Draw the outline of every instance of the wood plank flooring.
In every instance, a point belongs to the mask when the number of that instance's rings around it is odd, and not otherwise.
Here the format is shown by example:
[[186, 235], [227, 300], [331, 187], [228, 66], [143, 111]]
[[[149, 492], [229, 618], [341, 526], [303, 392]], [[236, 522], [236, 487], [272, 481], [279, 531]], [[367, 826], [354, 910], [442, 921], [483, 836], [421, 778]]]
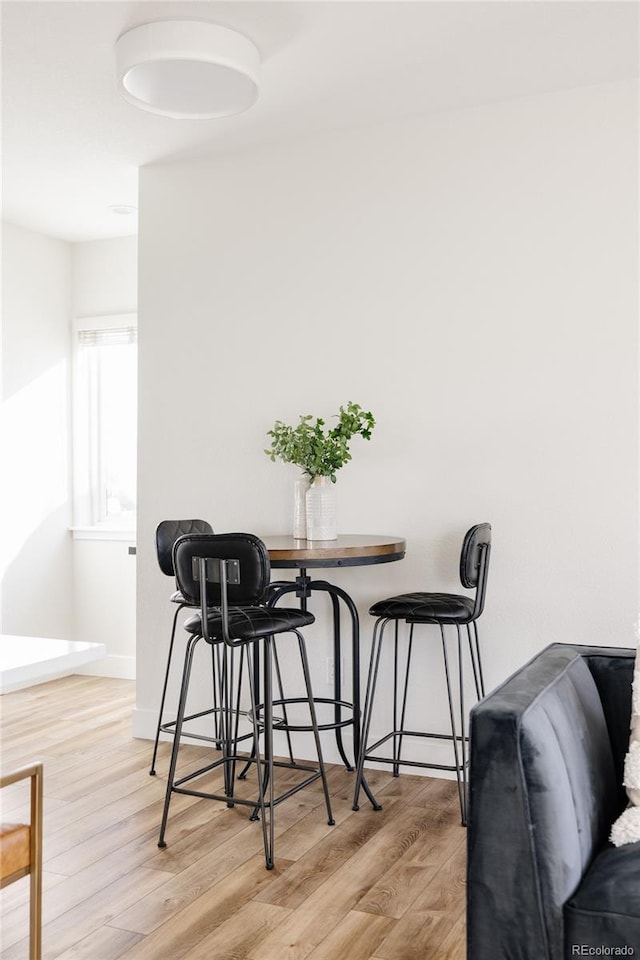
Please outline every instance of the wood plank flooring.
[[[157, 778], [147, 776], [151, 743], [130, 738], [133, 682], [75, 675], [1, 697], [3, 770], [40, 758], [45, 766], [43, 960], [404, 960], [465, 960], [465, 830], [460, 826], [456, 786], [449, 781], [372, 771], [369, 779], [384, 808], [375, 813], [363, 798], [360, 812], [351, 811], [353, 776], [338, 766], [330, 766], [329, 776], [336, 826], [327, 826], [320, 786], [316, 783], [277, 807], [275, 870], [264, 869], [260, 825], [248, 821], [248, 809], [175, 794], [172, 804], [165, 851], [156, 848], [168, 762], [168, 744], [162, 744]], [[2, 891], [2, 960], [24, 960], [28, 955], [28, 881], [24, 879]], [[2, 791], [2, 819], [18, 819], [27, 811], [27, 789], [17, 784]], [[204, 747], [184, 747], [184, 760], [193, 765], [212, 754]]]

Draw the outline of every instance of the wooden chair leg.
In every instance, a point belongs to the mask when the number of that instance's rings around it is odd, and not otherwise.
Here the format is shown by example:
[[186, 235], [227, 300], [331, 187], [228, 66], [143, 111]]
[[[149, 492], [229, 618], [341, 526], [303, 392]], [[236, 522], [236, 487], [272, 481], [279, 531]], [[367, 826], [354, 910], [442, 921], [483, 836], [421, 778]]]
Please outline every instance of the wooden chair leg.
[[3, 835], [14, 839], [18, 833], [22, 838], [18, 848], [14, 848], [14, 857], [9, 857], [9, 864], [2, 860], [3, 868], [0, 872], [0, 886], [4, 887], [28, 875], [30, 880], [29, 925], [29, 960], [41, 960], [42, 950], [42, 855], [43, 833], [43, 766], [41, 762], [36, 762], [8, 773], [0, 775], [0, 789], [21, 781], [30, 779], [30, 815], [28, 824], [7, 825], [6, 835], [3, 828]]
[[31, 855], [30, 878], [30, 960], [41, 960], [42, 952], [42, 858], [43, 836], [43, 786], [42, 765], [38, 764], [31, 779]]

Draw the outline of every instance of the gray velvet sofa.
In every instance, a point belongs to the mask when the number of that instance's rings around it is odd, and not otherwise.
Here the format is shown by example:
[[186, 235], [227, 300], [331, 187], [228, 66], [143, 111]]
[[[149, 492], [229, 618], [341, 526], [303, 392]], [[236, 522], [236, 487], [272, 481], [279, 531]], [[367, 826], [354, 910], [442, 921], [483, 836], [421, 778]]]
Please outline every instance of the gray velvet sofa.
[[472, 709], [470, 736], [470, 812], [468, 830], [468, 960], [565, 960], [578, 956], [640, 956], [640, 843], [614, 848], [608, 841], [610, 826], [627, 804], [622, 784], [624, 756], [628, 746], [634, 650], [552, 644]]

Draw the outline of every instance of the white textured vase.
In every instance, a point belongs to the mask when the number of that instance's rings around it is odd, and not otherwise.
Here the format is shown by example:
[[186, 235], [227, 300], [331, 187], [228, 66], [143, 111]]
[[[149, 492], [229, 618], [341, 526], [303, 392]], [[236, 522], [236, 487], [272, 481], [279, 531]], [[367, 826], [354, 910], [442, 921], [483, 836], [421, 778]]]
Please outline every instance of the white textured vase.
[[335, 486], [328, 477], [316, 477], [311, 484], [306, 496], [307, 534], [307, 540], [337, 540], [336, 505]]
[[294, 489], [293, 537], [296, 539], [307, 539], [306, 503], [306, 495], [310, 486], [310, 476], [306, 473], [302, 473], [296, 481]]

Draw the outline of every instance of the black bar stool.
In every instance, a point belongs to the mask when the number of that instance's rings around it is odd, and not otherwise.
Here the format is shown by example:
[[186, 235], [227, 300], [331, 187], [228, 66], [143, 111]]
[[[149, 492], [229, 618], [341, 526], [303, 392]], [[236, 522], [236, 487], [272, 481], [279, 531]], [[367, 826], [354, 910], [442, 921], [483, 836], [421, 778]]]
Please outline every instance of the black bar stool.
[[[251, 808], [251, 819], [261, 818], [266, 867], [272, 870], [274, 863], [274, 834], [276, 805], [321, 778], [329, 825], [334, 823], [322, 754], [305, 644], [300, 628], [314, 622], [314, 616], [306, 611], [265, 606], [269, 591], [270, 565], [268, 553], [262, 541], [250, 534], [234, 533], [219, 535], [183, 535], [175, 544], [173, 559], [178, 586], [188, 604], [200, 606], [200, 612], [186, 621], [187, 643], [171, 760], [158, 846], [166, 847], [165, 836], [171, 795], [179, 793], [226, 802], [228, 806], [245, 805]], [[221, 756], [192, 773], [176, 779], [177, 764], [195, 648], [203, 638], [217, 657], [216, 682], [219, 708]], [[292, 725], [284, 718], [274, 717], [273, 682], [275, 641], [282, 634], [294, 634], [297, 640], [307, 696], [296, 701], [308, 705], [311, 724]], [[313, 730], [318, 765], [273, 760], [273, 730]], [[235, 763], [248, 761], [257, 769], [257, 798], [239, 797], [236, 793]], [[274, 795], [274, 771], [279, 767], [301, 771], [307, 776], [279, 796]], [[224, 793], [213, 793], [192, 788], [188, 784], [222, 766]], [[242, 713], [239, 694], [243, 671], [246, 675], [250, 698], [249, 710]], [[258, 650], [261, 656], [263, 678], [262, 703], [256, 684], [255, 669]], [[251, 732], [243, 737], [238, 734], [239, 718], [244, 715], [250, 720]], [[253, 746], [249, 755], [238, 753], [238, 744], [249, 737]]]
[[[163, 520], [156, 529], [156, 550], [159, 567], [166, 576], [174, 578], [175, 574], [173, 563], [173, 550], [175, 543], [181, 536], [189, 534], [213, 534], [212, 526], [206, 521], [198, 519], [186, 520]], [[189, 605], [180, 591], [176, 590], [169, 598], [171, 602], [177, 605], [173, 621], [167, 658], [153, 751], [149, 775], [154, 776], [160, 733], [164, 732], [171, 733], [176, 721], [163, 722], [165, 702], [172, 658], [178, 614]]]
[[[369, 612], [377, 618], [374, 629], [363, 717], [362, 744], [358, 762], [353, 807], [357, 811], [365, 761], [373, 761], [392, 764], [394, 776], [399, 776], [399, 765], [455, 771], [457, 780], [462, 824], [466, 825], [467, 799], [467, 737], [465, 733], [466, 717], [464, 695], [463, 646], [461, 628], [465, 627], [477, 698], [484, 696], [484, 683], [477, 626], [477, 620], [483, 612], [491, 544], [491, 525], [483, 522], [471, 528], [465, 535], [460, 558], [460, 579], [463, 587], [475, 590], [475, 597], [443, 593], [418, 592], [399, 595], [373, 604]], [[440, 627], [449, 710], [451, 734], [405, 730], [405, 719], [415, 625], [436, 624]], [[393, 729], [372, 744], [369, 739], [382, 647], [386, 628], [389, 623], [394, 623]], [[449, 765], [402, 759], [402, 746], [404, 737], [418, 737], [452, 741], [454, 764]], [[457, 634], [457, 692], [460, 730], [457, 729], [456, 710], [445, 629], [449, 625], [455, 625]], [[402, 620], [410, 626], [403, 682], [399, 683], [399, 624]], [[393, 744], [391, 757], [376, 755], [376, 751], [391, 739]], [[373, 809], [382, 809], [376, 801]]]

